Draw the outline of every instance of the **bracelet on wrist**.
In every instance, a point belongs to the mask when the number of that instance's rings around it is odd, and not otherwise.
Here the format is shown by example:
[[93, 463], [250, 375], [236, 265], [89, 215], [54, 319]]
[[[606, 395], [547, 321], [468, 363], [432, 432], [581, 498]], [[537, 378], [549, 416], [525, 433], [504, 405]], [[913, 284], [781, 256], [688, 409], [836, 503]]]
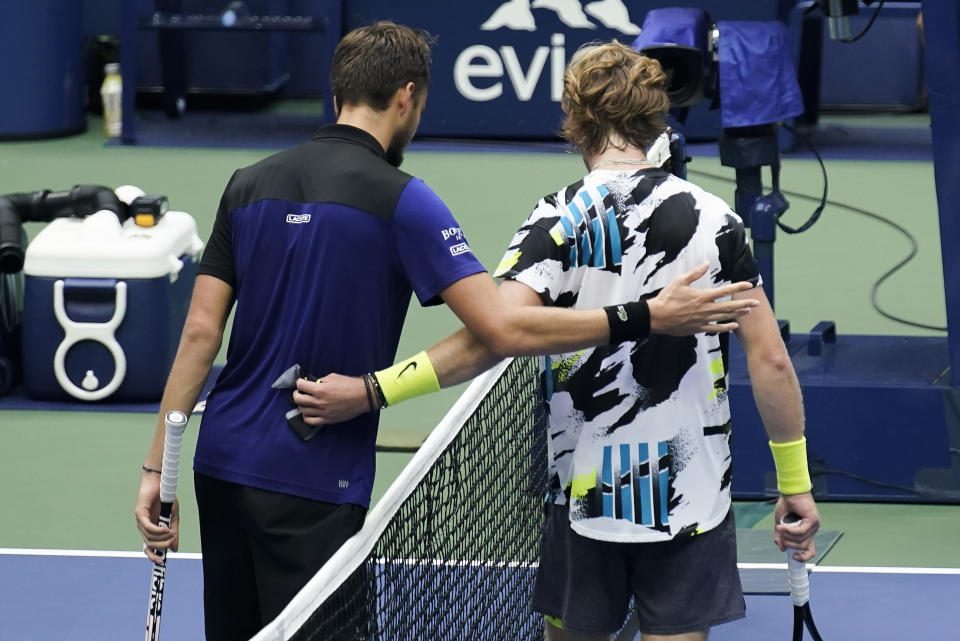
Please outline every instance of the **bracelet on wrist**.
[[386, 408], [388, 404], [385, 396], [377, 376], [375, 372], [368, 375], [373, 391], [373, 393], [376, 398], [378, 405], [374, 410]]
[[145, 465], [142, 465], [142, 470], [149, 473], [162, 474], [161, 470], [152, 468]]
[[373, 385], [370, 379], [372, 378], [371, 374], [367, 373], [362, 376], [364, 384], [368, 402], [370, 411], [376, 411], [376, 407], [374, 399], [374, 395], [372, 387]]

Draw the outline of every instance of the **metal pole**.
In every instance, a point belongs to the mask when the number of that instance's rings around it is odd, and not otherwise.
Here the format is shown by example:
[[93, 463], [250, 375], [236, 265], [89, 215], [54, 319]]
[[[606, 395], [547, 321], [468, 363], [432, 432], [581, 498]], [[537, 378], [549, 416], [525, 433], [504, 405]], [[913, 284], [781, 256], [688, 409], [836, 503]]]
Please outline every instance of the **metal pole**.
[[960, 242], [960, 172], [960, 123], [957, 119], [960, 108], [960, 9], [957, 2], [939, 0], [922, 2], [925, 37], [925, 64], [932, 132], [935, 177], [939, 216], [942, 260], [952, 386], [960, 386], [960, 253], [956, 250]]

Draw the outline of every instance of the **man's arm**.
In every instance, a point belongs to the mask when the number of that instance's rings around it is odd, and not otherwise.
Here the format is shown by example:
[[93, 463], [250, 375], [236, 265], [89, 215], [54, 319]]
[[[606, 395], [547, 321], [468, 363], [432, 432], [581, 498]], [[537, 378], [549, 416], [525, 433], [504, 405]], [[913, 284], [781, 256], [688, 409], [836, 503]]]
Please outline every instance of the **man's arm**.
[[[224, 329], [233, 301], [233, 288], [225, 282], [212, 276], [200, 274], [197, 278], [190, 306], [175, 359], [168, 377], [161, 402], [155, 433], [143, 465], [150, 470], [161, 470], [165, 432], [163, 418], [168, 411], [180, 410], [189, 417], [199, 397], [221, 345]], [[143, 469], [135, 512], [137, 526], [146, 545], [145, 554], [155, 562], [160, 560], [153, 553], [153, 549], [169, 548], [176, 550], [178, 546], [178, 512], [176, 504], [169, 529], [158, 526], [160, 474]]]
[[[523, 307], [512, 304], [499, 295], [496, 285], [488, 275], [480, 273], [458, 280], [440, 292], [443, 299], [465, 325], [498, 359], [509, 356], [532, 355], [567, 352], [605, 344], [611, 339], [608, 317], [604, 310], [575, 310], [553, 307]], [[707, 263], [677, 279], [648, 302], [651, 332], [684, 335], [705, 331], [720, 332], [735, 329], [738, 325], [730, 320], [746, 313], [756, 304], [746, 299], [715, 302], [719, 298], [752, 288], [749, 283], [737, 283], [709, 290], [693, 288], [688, 285], [705, 274]]]
[[[601, 310], [581, 311], [543, 307], [539, 295], [529, 287], [517, 281], [507, 280], [493, 292], [498, 300], [491, 301], [487, 295], [486, 283], [491, 281], [484, 273], [455, 282], [442, 293], [455, 312], [459, 307], [464, 316], [495, 334], [504, 334], [502, 349], [507, 354], [563, 352], [604, 343], [610, 338], [606, 314]], [[690, 287], [707, 270], [706, 264], [676, 279], [649, 302], [652, 332], [680, 335], [706, 331], [720, 332], [735, 329], [738, 325], [729, 318], [741, 318], [758, 303], [751, 299], [720, 302], [714, 300], [750, 288], [750, 283], [739, 283], [707, 290]], [[322, 383], [300, 380], [294, 397], [309, 425], [337, 424], [371, 410], [362, 379], [335, 375], [323, 376]], [[476, 328], [468, 325], [430, 348], [427, 353], [440, 387], [448, 387], [473, 378], [501, 360], [503, 352], [492, 348]], [[568, 319], [577, 319], [580, 324], [572, 329]], [[523, 351], [523, 345], [530, 347], [530, 351]]]
[[[782, 340], [777, 322], [762, 287], [738, 294], [734, 298], [754, 298], [760, 303], [750, 314], [740, 320], [740, 326], [736, 333], [745, 351], [751, 383], [756, 404], [770, 440], [773, 444], [794, 444], [805, 460], [805, 447], [797, 443], [804, 438], [804, 415], [801, 391], [790, 357]], [[789, 547], [804, 551], [795, 555], [798, 560], [808, 561], [814, 554], [813, 536], [819, 528], [820, 518], [811, 492], [805, 491], [794, 494], [782, 494], [775, 509], [775, 541], [781, 550]], [[778, 524], [787, 512], [794, 512], [802, 518], [801, 524], [787, 527]], [[778, 479], [784, 471], [778, 464]]]

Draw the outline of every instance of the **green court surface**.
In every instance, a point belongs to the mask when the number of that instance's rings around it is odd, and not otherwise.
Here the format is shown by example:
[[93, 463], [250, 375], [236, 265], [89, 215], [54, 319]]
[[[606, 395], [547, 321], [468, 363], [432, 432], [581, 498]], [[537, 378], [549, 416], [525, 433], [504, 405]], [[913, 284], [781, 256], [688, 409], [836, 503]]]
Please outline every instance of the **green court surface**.
[[[140, 466], [156, 421], [150, 414], [0, 410], [0, 486], [4, 491], [4, 509], [0, 518], [0, 548], [137, 550], [141, 547], [132, 514]], [[91, 119], [89, 132], [69, 139], [0, 144], [0, 193], [65, 188], [82, 182], [107, 185], [136, 184], [149, 193], [167, 194], [172, 209], [186, 210], [196, 218], [202, 238], [209, 234], [221, 192], [234, 168], [254, 162], [271, 152], [260, 150], [188, 149], [105, 146], [97, 119]], [[790, 320], [795, 332], [805, 332], [821, 320], [835, 320], [840, 333], [940, 335], [890, 322], [871, 309], [869, 291], [874, 281], [909, 251], [908, 241], [889, 228], [845, 210], [827, 206], [819, 223], [804, 235], [779, 237], [776, 247], [777, 315]], [[584, 170], [578, 156], [552, 153], [433, 151], [408, 151], [404, 170], [424, 178], [452, 208], [480, 259], [491, 269], [538, 197], [578, 178]], [[920, 254], [880, 290], [881, 303], [892, 313], [929, 324], [946, 324], [932, 162], [827, 160], [831, 198], [883, 214], [908, 228], [919, 241]], [[820, 504], [825, 529], [844, 532], [823, 562], [827, 565], [960, 567], [960, 505]], [[464, 386], [387, 409], [380, 420], [384, 440], [419, 443], [450, 407]], [[423, 309], [413, 300], [399, 350], [401, 356], [426, 348], [459, 325], [445, 308]], [[819, 166], [812, 160], [789, 159], [783, 162], [782, 187], [819, 198], [822, 182]], [[181, 551], [199, 551], [192, 484], [182, 481], [180, 494], [183, 516]], [[760, 503], [737, 504], [739, 526], [769, 530], [772, 525], [771, 506]], [[409, 459], [411, 454], [379, 453], [376, 499]], [[787, 223], [798, 226], [814, 208], [815, 202], [792, 197]], [[734, 184], [691, 174], [691, 179], [731, 202]], [[696, 157], [690, 170], [733, 176], [716, 158]], [[193, 417], [185, 439], [185, 455], [191, 454], [200, 417]], [[35, 234], [40, 226], [30, 223], [28, 233]]]

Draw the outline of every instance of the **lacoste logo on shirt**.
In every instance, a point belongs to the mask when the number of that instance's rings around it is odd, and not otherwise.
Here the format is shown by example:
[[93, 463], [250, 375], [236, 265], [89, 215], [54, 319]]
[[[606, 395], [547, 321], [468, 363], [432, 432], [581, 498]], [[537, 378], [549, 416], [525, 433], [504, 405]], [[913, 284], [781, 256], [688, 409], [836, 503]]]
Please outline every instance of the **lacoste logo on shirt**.
[[307, 223], [311, 220], [311, 214], [288, 214], [286, 217], [286, 223], [298, 224]]
[[450, 247], [450, 252], [452, 256], [456, 256], [467, 253], [471, 253], [471, 250], [467, 243], [461, 243]]
[[625, 322], [628, 320], [628, 316], [624, 306], [622, 305], [618, 305], [617, 310], [617, 315], [620, 320]]
[[417, 361], [411, 361], [401, 370], [397, 376], [397, 380], [398, 379], [403, 376], [406, 371], [412, 367], [415, 372], [417, 365]]

